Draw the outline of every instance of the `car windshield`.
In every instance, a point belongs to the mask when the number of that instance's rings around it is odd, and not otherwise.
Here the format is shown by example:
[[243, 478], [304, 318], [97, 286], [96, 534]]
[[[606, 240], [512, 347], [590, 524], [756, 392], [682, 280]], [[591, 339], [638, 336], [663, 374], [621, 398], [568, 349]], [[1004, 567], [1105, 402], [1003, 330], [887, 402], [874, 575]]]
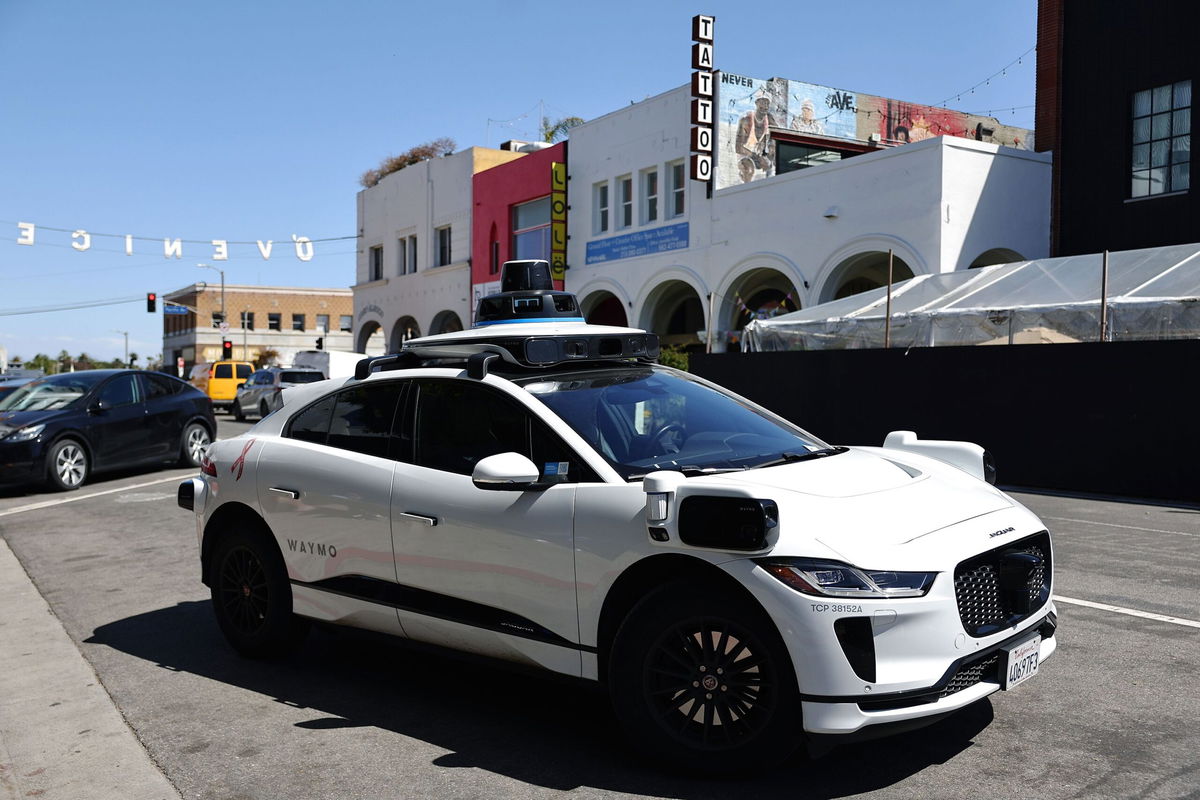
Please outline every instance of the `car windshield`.
[[280, 373], [280, 383], [302, 384], [318, 382], [324, 380], [323, 373], [315, 371], [289, 371]]
[[650, 367], [639, 367], [529, 378], [515, 381], [558, 415], [614, 467], [626, 480], [636, 480], [658, 469], [678, 470], [688, 474], [718, 473], [822, 456], [842, 452], [789, 423], [767, 416], [734, 397], [683, 374]]
[[55, 410], [65, 408], [84, 396], [105, 376], [101, 374], [91, 373], [70, 373], [61, 375], [50, 376], [27, 383], [0, 399], [0, 411], [24, 411]]

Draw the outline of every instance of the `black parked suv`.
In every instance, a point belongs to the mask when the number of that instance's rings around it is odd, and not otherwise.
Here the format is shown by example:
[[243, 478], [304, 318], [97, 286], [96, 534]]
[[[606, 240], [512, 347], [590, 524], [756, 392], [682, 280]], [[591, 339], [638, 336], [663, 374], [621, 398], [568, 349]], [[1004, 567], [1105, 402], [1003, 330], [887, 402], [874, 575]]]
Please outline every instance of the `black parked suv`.
[[204, 450], [215, 436], [216, 424], [210, 399], [190, 384], [166, 374], [133, 370], [88, 370], [39, 378], [20, 387], [0, 399], [0, 483], [47, 482], [53, 489], [68, 490], [79, 488], [93, 471], [160, 462], [176, 462], [185, 466], [198, 466]]

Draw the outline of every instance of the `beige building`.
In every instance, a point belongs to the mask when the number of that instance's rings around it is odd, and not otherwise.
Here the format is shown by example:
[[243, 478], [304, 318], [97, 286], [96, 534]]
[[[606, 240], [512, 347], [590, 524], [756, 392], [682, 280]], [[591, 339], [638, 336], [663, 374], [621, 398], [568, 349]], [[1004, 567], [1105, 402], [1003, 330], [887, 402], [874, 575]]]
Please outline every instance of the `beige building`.
[[[317, 349], [318, 338], [326, 350], [353, 351], [353, 296], [350, 288], [303, 288], [235, 285], [217, 286], [196, 283], [161, 296], [163, 319], [163, 353], [166, 364], [177, 364], [182, 358], [185, 371], [197, 363], [210, 363], [222, 359], [223, 342], [230, 341], [233, 359], [254, 361], [262, 351], [269, 349], [278, 352], [277, 363], [290, 364], [295, 352]], [[187, 308], [186, 314], [169, 313], [170, 305]], [[222, 329], [223, 318], [228, 328]]]

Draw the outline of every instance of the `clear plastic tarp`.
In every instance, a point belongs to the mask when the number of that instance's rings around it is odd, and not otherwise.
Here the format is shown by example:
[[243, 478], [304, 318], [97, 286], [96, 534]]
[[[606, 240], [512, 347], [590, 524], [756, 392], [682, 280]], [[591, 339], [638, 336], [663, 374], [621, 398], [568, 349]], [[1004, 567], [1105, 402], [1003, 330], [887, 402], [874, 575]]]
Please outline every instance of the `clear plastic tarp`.
[[[894, 284], [891, 291], [890, 346], [900, 348], [957, 345], [1052, 343], [1100, 340], [1103, 293], [1107, 340], [1200, 338], [1200, 243], [1109, 253], [1106, 292], [1102, 254], [1042, 259], [948, 273], [919, 276]], [[770, 319], [751, 321], [742, 333], [743, 348], [749, 351], [884, 348], [887, 324], [887, 288], [883, 287]]]

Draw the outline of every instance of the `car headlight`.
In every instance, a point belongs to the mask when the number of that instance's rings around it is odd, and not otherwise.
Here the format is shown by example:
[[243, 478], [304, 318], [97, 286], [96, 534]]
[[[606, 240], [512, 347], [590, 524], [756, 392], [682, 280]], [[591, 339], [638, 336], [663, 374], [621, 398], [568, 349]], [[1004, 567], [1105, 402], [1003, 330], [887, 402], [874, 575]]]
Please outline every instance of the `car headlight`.
[[5, 441], [13, 442], [17, 442], [33, 440], [39, 436], [46, 426], [45, 423], [23, 427], [16, 430], [4, 437]]
[[795, 590], [806, 594], [831, 597], [880, 599], [923, 596], [928, 592], [937, 573], [933, 572], [903, 572], [859, 569], [839, 562], [803, 559], [771, 560], [758, 562], [768, 573]]

